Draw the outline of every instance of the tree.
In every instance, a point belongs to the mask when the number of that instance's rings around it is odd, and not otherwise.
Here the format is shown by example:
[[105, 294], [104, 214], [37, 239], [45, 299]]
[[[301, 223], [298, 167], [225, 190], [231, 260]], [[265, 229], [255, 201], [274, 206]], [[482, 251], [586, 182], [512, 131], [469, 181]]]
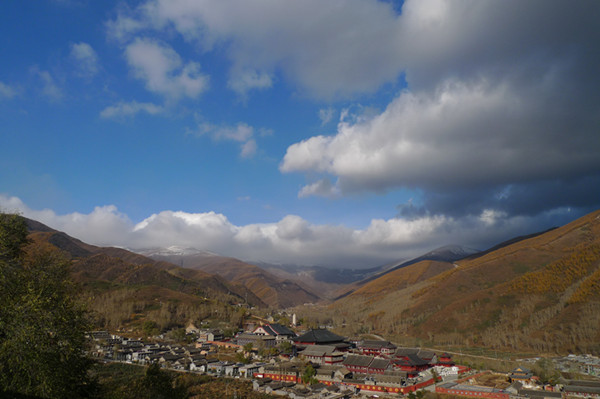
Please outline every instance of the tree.
[[157, 335], [158, 335], [159, 331], [158, 326], [156, 322], [151, 320], [145, 320], [142, 326], [142, 329], [146, 336], [151, 337]]
[[313, 384], [317, 383], [319, 381], [315, 378], [316, 372], [316, 371], [311, 363], [308, 363], [305, 367], [301, 378], [303, 383], [312, 385]]
[[279, 345], [279, 350], [283, 353], [288, 354], [292, 354], [293, 350], [293, 344], [289, 341], [282, 341]]
[[0, 214], [0, 301], [0, 391], [18, 394], [57, 398], [73, 398], [89, 396], [95, 387], [87, 373], [93, 362], [85, 354], [85, 334], [89, 326], [86, 312], [75, 299], [74, 285], [69, 278], [69, 260], [55, 248], [48, 245], [30, 245], [25, 252], [27, 241], [27, 230], [25, 220], [17, 215]]
[[174, 384], [173, 377], [168, 373], [160, 369], [160, 365], [157, 363], [152, 363], [148, 368], [144, 377], [140, 378], [132, 387], [131, 397], [138, 399], [184, 399], [188, 397], [188, 394], [185, 386], [178, 384]]
[[533, 372], [539, 377], [542, 383], [556, 384], [560, 378], [560, 372], [556, 369], [552, 360], [545, 358], [540, 358], [535, 364], [533, 368]]

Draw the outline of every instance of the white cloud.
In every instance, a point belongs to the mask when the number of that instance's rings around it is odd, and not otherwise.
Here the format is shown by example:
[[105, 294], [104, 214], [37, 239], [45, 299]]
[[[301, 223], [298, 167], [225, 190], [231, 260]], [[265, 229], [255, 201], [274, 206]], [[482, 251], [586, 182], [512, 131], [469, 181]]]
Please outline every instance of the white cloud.
[[380, 115], [355, 123], [340, 122], [335, 136], [317, 136], [289, 146], [280, 167], [283, 172], [301, 171], [324, 173], [339, 177], [339, 188], [344, 192], [368, 190], [383, 190], [400, 187], [417, 187], [441, 189], [450, 186], [498, 185], [523, 182], [535, 179], [550, 179], [558, 176], [571, 177], [578, 176], [587, 170], [600, 170], [600, 162], [595, 148], [600, 148], [600, 138], [595, 131], [594, 122], [597, 118], [593, 115], [581, 115], [576, 126], [569, 129], [568, 125], [580, 112], [568, 110], [569, 118], [565, 120], [565, 113], [548, 113], [549, 109], [564, 109], [562, 94], [543, 87], [524, 87], [506, 83], [490, 84], [486, 80], [467, 84], [459, 81], [448, 81], [441, 84], [435, 92], [403, 92]]
[[79, 74], [84, 77], [91, 77], [95, 76], [98, 72], [99, 68], [99, 62], [97, 54], [94, 50], [89, 44], [84, 42], [80, 42], [71, 45], [71, 50], [70, 55], [78, 64]]
[[45, 224], [57, 230], [65, 232], [88, 243], [98, 245], [125, 245], [129, 242], [132, 223], [127, 216], [120, 213], [114, 205], [102, 206], [95, 207], [93, 211], [88, 214], [74, 213], [63, 215], [59, 215], [50, 209], [36, 210], [30, 208], [18, 198], [0, 194], [0, 210], [8, 212], [15, 212]]
[[490, 209], [484, 209], [479, 218], [481, 221], [485, 223], [485, 225], [490, 226], [494, 225], [497, 222], [506, 218], [506, 213], [497, 211], [498, 210]]
[[40, 70], [38, 66], [34, 66], [30, 68], [30, 72], [40, 80], [42, 84], [41, 90], [42, 94], [52, 101], [56, 101], [61, 100], [64, 96], [62, 89], [57, 85], [53, 77], [49, 72], [44, 70]]
[[[229, 125], [216, 125], [208, 123], [200, 123], [197, 130], [194, 134], [201, 136], [207, 134], [211, 136], [214, 140], [219, 141], [223, 140], [228, 141], [232, 141], [240, 143], [240, 156], [243, 158], [251, 158], [257, 153], [257, 144], [254, 138], [255, 129], [251, 126], [245, 123], [239, 123], [233, 126]], [[261, 128], [261, 136], [263, 131]]]
[[208, 88], [208, 76], [201, 73], [199, 63], [193, 62], [183, 63], [180, 56], [170, 47], [153, 40], [139, 38], [126, 47], [125, 54], [128, 63], [133, 70], [134, 76], [144, 81], [148, 90], [165, 96], [170, 99], [178, 99], [182, 97], [196, 98]]
[[109, 35], [123, 39], [142, 32], [174, 30], [187, 40], [198, 44], [203, 51], [210, 51], [217, 45], [225, 48], [231, 63], [229, 85], [233, 90], [245, 94], [248, 90], [269, 88], [273, 83], [273, 74], [278, 71], [307, 94], [324, 98], [342, 97], [364, 92], [372, 92], [386, 82], [394, 81], [400, 75], [402, 53], [398, 40], [400, 29], [397, 16], [391, 5], [375, 1], [347, 0], [287, 2], [274, 1], [252, 2], [241, 0], [221, 1], [149, 0], [134, 10], [123, 10], [116, 19], [108, 23]]
[[319, 109], [319, 117], [321, 121], [321, 126], [323, 126], [329, 123], [333, 118], [335, 110], [331, 107], [323, 109]]
[[312, 196], [318, 196], [332, 198], [338, 198], [341, 194], [338, 188], [327, 178], [324, 178], [316, 182], [308, 185], [307, 185], [302, 188], [298, 194], [298, 197], [301, 198]]
[[242, 144], [240, 154], [242, 158], [249, 158], [253, 157], [256, 153], [257, 149], [257, 145], [255, 139], [251, 139]]
[[255, 70], [248, 70], [240, 72], [233, 72], [228, 82], [228, 87], [235, 91], [242, 96], [246, 95], [248, 91], [255, 89], [264, 89], [271, 88], [273, 84], [272, 78], [268, 73], [258, 72]]
[[2, 98], [8, 99], [12, 98], [16, 96], [18, 91], [13, 87], [0, 81], [0, 99], [4, 99]]
[[106, 107], [105, 109], [101, 111], [100, 116], [103, 118], [113, 118], [126, 117], [133, 116], [140, 112], [144, 112], [149, 114], [154, 115], [164, 112], [164, 108], [158, 105], [150, 103], [139, 103], [135, 101], [130, 102], [120, 102], [114, 105]]
[[[419, 255], [448, 243], [460, 243], [473, 247], [494, 244], [507, 238], [547, 228], [556, 215], [541, 215], [535, 218], [519, 217], [509, 217], [491, 209], [481, 217], [468, 217], [460, 219], [444, 216], [425, 216], [409, 220], [399, 218], [375, 219], [364, 229], [357, 229], [336, 225], [316, 225], [296, 215], [287, 215], [278, 222], [238, 226], [231, 223], [225, 215], [213, 212], [195, 213], [164, 211], [153, 215], [136, 224], [113, 205], [96, 207], [90, 214], [77, 213], [58, 215], [52, 210], [32, 210], [18, 198], [0, 194], [0, 209], [7, 211], [19, 211], [25, 216], [36, 220], [88, 243], [104, 246], [117, 246], [141, 249], [176, 245], [194, 247], [250, 261], [262, 261], [282, 263], [352, 267], [367, 267]], [[493, 220], [493, 226], [489, 226], [490, 216]]]

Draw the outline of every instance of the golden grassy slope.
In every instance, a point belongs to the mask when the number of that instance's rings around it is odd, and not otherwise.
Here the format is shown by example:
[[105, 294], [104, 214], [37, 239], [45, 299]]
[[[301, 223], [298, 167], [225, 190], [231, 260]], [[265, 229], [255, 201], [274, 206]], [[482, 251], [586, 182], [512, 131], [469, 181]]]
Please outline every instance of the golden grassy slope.
[[445, 344], [482, 344], [490, 347], [544, 351], [600, 351], [600, 270], [600, 210], [562, 227], [489, 253], [479, 258], [457, 262], [458, 266], [419, 282], [413, 278], [426, 267], [422, 264], [414, 265], [416, 270], [396, 271], [371, 282], [333, 305], [334, 310], [353, 308], [357, 323], [384, 334], [397, 334]]

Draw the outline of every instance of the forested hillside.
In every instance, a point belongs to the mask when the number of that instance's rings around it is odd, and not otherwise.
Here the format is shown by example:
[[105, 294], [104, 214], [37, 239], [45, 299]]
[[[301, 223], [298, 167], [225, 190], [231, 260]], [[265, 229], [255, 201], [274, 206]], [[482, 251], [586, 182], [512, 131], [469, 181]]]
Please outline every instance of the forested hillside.
[[433, 273], [433, 262], [422, 262], [396, 271], [373, 281], [333, 304], [323, 317], [344, 328], [345, 333], [369, 332], [414, 339], [434, 345], [482, 345], [492, 348], [512, 350], [533, 350], [539, 352], [600, 352], [600, 210], [567, 225], [489, 252], [482, 256], [459, 261], [454, 264], [438, 265]]

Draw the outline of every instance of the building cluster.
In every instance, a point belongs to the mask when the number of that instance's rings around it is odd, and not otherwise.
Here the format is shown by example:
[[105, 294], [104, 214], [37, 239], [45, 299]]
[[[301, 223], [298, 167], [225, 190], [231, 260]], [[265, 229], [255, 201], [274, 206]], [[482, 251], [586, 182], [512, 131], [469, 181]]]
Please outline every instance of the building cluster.
[[[350, 341], [326, 329], [312, 329], [298, 336], [289, 328], [277, 323], [272, 323], [252, 327], [250, 331], [241, 332], [231, 339], [225, 339], [221, 330], [194, 330], [197, 340], [194, 345], [182, 346], [168, 344], [150, 343], [109, 334], [102, 331], [89, 333], [94, 343], [91, 353], [95, 356], [104, 359], [142, 364], [157, 363], [166, 368], [224, 376], [253, 379], [254, 390], [295, 398], [321, 398], [334, 399], [349, 398], [360, 392], [369, 392], [373, 394], [407, 394], [434, 385], [437, 393], [457, 396], [496, 399], [564, 399], [568, 397], [600, 398], [600, 382], [565, 380], [561, 385], [540, 390], [537, 379], [529, 369], [522, 367], [515, 368], [506, 378], [512, 383], [506, 388], [477, 386], [468, 383], [470, 370], [465, 367], [455, 365], [449, 354], [416, 348], [399, 347], [387, 341], [363, 340]], [[279, 348], [279, 357], [265, 357], [264, 361], [249, 364], [233, 362], [219, 361], [216, 354], [219, 347], [228, 347], [244, 354], [248, 351], [259, 352], [264, 349]], [[595, 374], [595, 358], [571, 356], [565, 359], [571, 366], [575, 362], [586, 365], [588, 374]], [[311, 374], [307, 376], [307, 364], [311, 369]]]
[[578, 355], [570, 354], [569, 356], [552, 359], [558, 369], [565, 372], [575, 372], [595, 376], [600, 376], [600, 357], [587, 354], [585, 355]]
[[111, 334], [105, 331], [97, 331], [89, 334], [93, 341], [93, 345], [90, 351], [91, 355], [97, 358], [108, 361], [112, 360], [116, 361], [141, 364], [159, 363], [162, 367], [185, 371], [191, 371], [206, 372], [210, 363], [211, 364], [218, 361], [209, 357], [213, 352], [210, 344], [198, 344], [187, 346], [182, 346], [169, 344], [151, 343], [145, 343], [140, 340], [131, 339]]
[[297, 360], [264, 365], [255, 376], [257, 380], [254, 387], [268, 393], [276, 389], [278, 394], [294, 397], [301, 397], [304, 384], [306, 364], [310, 363], [315, 372], [313, 379], [331, 390], [337, 389], [341, 392], [327, 391], [334, 395], [343, 395], [345, 391], [356, 392], [363, 391], [396, 394], [413, 392], [427, 386], [431, 385], [443, 375], [457, 375], [468, 369], [456, 366], [448, 353], [437, 353], [416, 348], [400, 348], [388, 341], [355, 340], [351, 342], [340, 336], [325, 329], [313, 329], [293, 338]]
[[507, 377], [511, 384], [505, 388], [490, 387], [464, 383], [466, 379], [459, 380], [438, 384], [434, 390], [438, 393], [456, 396], [482, 398], [497, 399], [557, 399], [580, 398], [600, 398], [600, 381], [576, 380], [561, 379], [560, 383], [554, 386], [548, 385], [544, 386], [540, 385], [538, 379], [531, 370], [524, 367], [516, 367]]

